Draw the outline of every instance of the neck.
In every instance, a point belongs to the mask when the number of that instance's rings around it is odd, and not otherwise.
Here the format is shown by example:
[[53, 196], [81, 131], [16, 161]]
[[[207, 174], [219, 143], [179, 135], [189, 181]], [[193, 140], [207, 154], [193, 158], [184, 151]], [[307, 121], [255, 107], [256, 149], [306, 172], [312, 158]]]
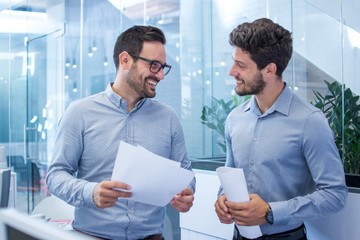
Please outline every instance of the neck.
[[268, 83], [268, 84], [260, 94], [255, 95], [255, 98], [261, 113], [263, 114], [264, 113], [272, 106], [283, 90], [285, 86], [285, 84], [281, 79], [279, 80], [275, 80], [272, 84]]
[[112, 86], [113, 91], [119, 95], [119, 96], [127, 101], [127, 106], [128, 112], [131, 112], [135, 107], [135, 106], [142, 98], [135, 93], [128, 85], [126, 82], [126, 81], [125, 77], [118, 76], [121, 74], [117, 74], [116, 78], [113, 85]]

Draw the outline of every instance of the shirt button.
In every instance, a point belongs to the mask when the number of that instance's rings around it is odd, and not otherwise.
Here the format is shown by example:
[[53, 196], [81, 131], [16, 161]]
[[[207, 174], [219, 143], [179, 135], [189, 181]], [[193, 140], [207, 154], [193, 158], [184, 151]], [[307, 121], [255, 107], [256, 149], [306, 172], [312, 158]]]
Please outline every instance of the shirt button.
[[131, 234], [131, 231], [126, 232], [129, 234]]
[[255, 136], [253, 140], [256, 141], [259, 139], [256, 137]]
[[249, 188], [253, 188], [253, 184], [248, 185], [251, 187]]
[[128, 213], [132, 213], [133, 211], [129, 209], [128, 212]]
[[253, 165], [254, 163], [254, 161], [251, 161], [250, 164]]

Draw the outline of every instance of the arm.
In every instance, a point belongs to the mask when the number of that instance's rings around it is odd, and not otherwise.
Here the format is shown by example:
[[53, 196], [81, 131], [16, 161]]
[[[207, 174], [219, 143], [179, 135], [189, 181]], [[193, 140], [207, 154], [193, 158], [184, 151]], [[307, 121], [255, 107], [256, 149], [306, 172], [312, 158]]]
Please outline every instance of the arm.
[[[173, 130], [172, 139], [171, 152], [170, 159], [176, 160], [181, 163], [181, 167], [186, 168], [184, 169], [192, 170], [190, 161], [188, 160], [183, 131], [181, 125], [179, 121], [176, 116], [175, 122], [174, 120], [172, 130]], [[181, 212], [185, 212], [189, 211], [193, 204], [195, 188], [196, 181], [195, 178], [190, 182], [189, 186], [179, 193], [172, 199], [170, 203], [177, 211]]]
[[46, 181], [49, 191], [61, 199], [74, 206], [89, 206], [93, 205], [92, 200], [92, 193], [97, 183], [93, 182], [88, 182], [84, 180], [78, 179], [75, 176], [83, 149], [83, 138], [82, 133], [83, 131], [79, 116], [73, 104], [70, 105], [60, 120], [59, 123], [56, 140], [54, 146], [52, 161], [49, 167]]
[[[225, 195], [222, 187], [220, 186], [218, 193], [218, 198], [215, 204], [215, 211], [221, 223], [230, 224], [234, 222], [234, 220], [226, 204], [227, 200], [226, 195]], [[230, 167], [235, 167], [232, 150], [232, 145], [228, 130], [229, 124], [227, 119], [225, 126], [225, 130], [226, 150], [226, 161], [225, 166]]]
[[[266, 222], [265, 216], [269, 208], [269, 204], [267, 203], [256, 194], [249, 194], [250, 202], [238, 203], [231, 202], [227, 200], [222, 188], [220, 186], [219, 194], [220, 196], [215, 204], [215, 210], [221, 223], [230, 224], [234, 222], [239, 225], [248, 226], [259, 225]], [[235, 167], [232, 148], [232, 143], [231, 139], [229, 135], [229, 122], [226, 123], [225, 133], [227, 152], [226, 167]]]
[[345, 206], [347, 195], [347, 188], [345, 183], [343, 166], [339, 157], [338, 151], [334, 142], [333, 133], [329, 127], [326, 119], [321, 112], [315, 112], [308, 117], [303, 127], [302, 146], [302, 151], [310, 171], [316, 187], [315, 191], [310, 194], [293, 198], [287, 201], [273, 202], [269, 203], [272, 209], [274, 216], [274, 224], [292, 224], [316, 217], [325, 215], [339, 211]]
[[108, 207], [115, 203], [118, 197], [126, 197], [131, 194], [115, 190], [111, 188], [123, 189], [127, 189], [130, 187], [125, 184], [117, 182], [102, 182], [98, 184], [101, 180], [97, 181], [98, 180], [91, 181], [83, 179], [78, 179], [76, 176], [80, 162], [81, 157], [83, 153], [83, 137], [85, 129], [84, 124], [81, 120], [83, 118], [80, 110], [71, 104], [59, 122], [58, 134], [55, 143], [54, 152], [51, 165], [49, 167], [46, 181], [50, 192], [73, 206], [82, 207], [80, 206], [89, 207], [97, 206], [101, 208]]

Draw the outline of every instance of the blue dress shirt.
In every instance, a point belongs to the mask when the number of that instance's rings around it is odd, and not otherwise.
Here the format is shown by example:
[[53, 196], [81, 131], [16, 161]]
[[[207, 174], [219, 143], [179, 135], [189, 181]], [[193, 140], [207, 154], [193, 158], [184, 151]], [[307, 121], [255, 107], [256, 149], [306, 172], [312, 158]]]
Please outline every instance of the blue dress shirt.
[[256, 193], [271, 206], [274, 218], [274, 225], [265, 223], [260, 226], [263, 234], [269, 234], [281, 232], [296, 228], [304, 221], [341, 210], [345, 206], [347, 195], [347, 188], [345, 184], [343, 165], [339, 157], [338, 151], [334, 142], [333, 133], [328, 124], [327, 120], [321, 111], [292, 93], [286, 85], [283, 91], [271, 107], [262, 115], [254, 97], [232, 111], [227, 118], [226, 127], [227, 155], [226, 167], [243, 168], [249, 193]]
[[[75, 218], [72, 225], [76, 229], [92, 235], [112, 239], [137, 239], [162, 232], [164, 226], [165, 208], [141, 203], [124, 198], [117, 201], [114, 207], [103, 209], [96, 207], [93, 201], [93, 191], [97, 183], [106, 180], [110, 180], [119, 144], [121, 140], [134, 145], [140, 145], [152, 152], [166, 158], [180, 162], [183, 168], [191, 169], [187, 156], [182, 128], [175, 112], [169, 107], [156, 101], [146, 98], [138, 102], [133, 110], [129, 113], [127, 109], [127, 102], [113, 91], [110, 84], [105, 91], [89, 97], [72, 102], [60, 120], [52, 161], [48, 171], [47, 180], [48, 189], [52, 193], [75, 207]], [[195, 178], [189, 187], [195, 190]]]

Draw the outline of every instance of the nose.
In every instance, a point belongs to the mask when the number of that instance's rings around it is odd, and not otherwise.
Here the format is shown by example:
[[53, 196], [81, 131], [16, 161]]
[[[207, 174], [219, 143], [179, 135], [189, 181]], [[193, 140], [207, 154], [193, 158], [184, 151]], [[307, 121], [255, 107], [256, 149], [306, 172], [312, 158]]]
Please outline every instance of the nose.
[[235, 63], [234, 63], [231, 68], [229, 72], [230, 77], [231, 76], [235, 76], [238, 75], [238, 72], [236, 71], [236, 67]]

